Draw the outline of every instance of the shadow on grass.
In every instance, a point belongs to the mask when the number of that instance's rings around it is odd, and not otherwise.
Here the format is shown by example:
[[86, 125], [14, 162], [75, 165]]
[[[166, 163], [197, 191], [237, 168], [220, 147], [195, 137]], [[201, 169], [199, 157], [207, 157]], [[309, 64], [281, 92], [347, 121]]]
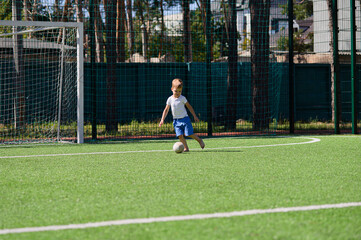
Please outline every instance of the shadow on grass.
[[227, 152], [231, 153], [235, 152], [239, 153], [243, 152], [242, 150], [238, 149], [206, 149], [202, 150], [192, 150], [188, 153], [196, 152], [203, 153], [210, 153], [223, 152]]

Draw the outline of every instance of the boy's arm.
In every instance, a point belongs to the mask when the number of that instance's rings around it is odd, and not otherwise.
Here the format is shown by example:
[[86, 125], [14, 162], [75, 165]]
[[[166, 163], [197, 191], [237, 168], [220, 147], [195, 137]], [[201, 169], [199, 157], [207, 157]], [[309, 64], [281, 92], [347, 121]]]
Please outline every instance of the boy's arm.
[[189, 103], [190, 102], [186, 102], [185, 106], [186, 104], [186, 106], [189, 110], [193, 116], [195, 121], [198, 122], [199, 122], [199, 120], [196, 114], [195, 113], [194, 109], [193, 108]]
[[170, 105], [166, 105], [166, 106], [163, 112], [161, 120], [159, 124], [159, 128], [160, 127], [162, 126], [167, 115], [169, 111], [170, 107]]

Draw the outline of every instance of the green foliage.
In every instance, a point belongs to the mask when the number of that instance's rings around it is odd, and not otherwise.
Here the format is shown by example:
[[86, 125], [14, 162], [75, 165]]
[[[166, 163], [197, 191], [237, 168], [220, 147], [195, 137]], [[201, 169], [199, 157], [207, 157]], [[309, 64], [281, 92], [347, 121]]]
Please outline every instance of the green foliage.
[[282, 51], [286, 51], [290, 48], [288, 46], [289, 38], [284, 36], [282, 36], [278, 39], [277, 44], [277, 50]]
[[1, 0], [0, 9], [0, 20], [11, 20], [12, 16], [12, 0]]
[[201, 12], [198, 8], [197, 10], [191, 13], [191, 23], [192, 39], [193, 61], [196, 62], [205, 62], [206, 58], [206, 41], [204, 31], [204, 27], [203, 25]]
[[[300, 3], [298, 1], [294, 0], [293, 0], [294, 6], [294, 16], [296, 20], [303, 20], [313, 15], [313, 1], [311, 0], [305, 0]], [[284, 4], [286, 5], [281, 5], [279, 6], [283, 9], [281, 13], [285, 15], [288, 15], [288, 4]]]
[[[305, 38], [301, 33], [294, 33], [293, 37], [294, 49], [295, 52], [300, 53], [312, 52], [313, 50], [313, 35], [312, 33], [308, 34]], [[278, 39], [277, 44], [277, 50], [284, 51], [290, 50], [289, 49], [289, 44], [288, 46], [289, 39], [288, 37], [282, 36]], [[304, 42], [308, 39], [312, 40], [311, 41], [311, 43], [306, 43]]]

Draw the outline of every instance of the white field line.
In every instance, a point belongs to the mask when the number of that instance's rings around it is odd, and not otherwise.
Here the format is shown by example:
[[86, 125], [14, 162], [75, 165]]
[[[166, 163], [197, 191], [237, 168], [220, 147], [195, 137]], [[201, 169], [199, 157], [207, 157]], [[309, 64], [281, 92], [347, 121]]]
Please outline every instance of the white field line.
[[195, 220], [236, 217], [252, 215], [274, 213], [281, 213], [294, 212], [307, 211], [327, 209], [346, 208], [351, 207], [361, 207], [361, 202], [350, 202], [348, 203], [331, 204], [319, 205], [301, 206], [295, 207], [288, 207], [268, 209], [259, 209], [239, 211], [230, 212], [226, 212], [206, 214], [200, 214], [177, 216], [160, 217], [150, 218], [146, 218], [128, 219], [87, 223], [81, 224], [57, 225], [50, 226], [34, 227], [23, 228], [5, 229], [0, 229], [0, 235], [20, 233], [39, 232], [50, 231], [54, 231], [76, 229], [80, 229], [101, 227], [114, 226], [136, 224], [141, 224], [163, 222], [180, 221]]
[[322, 141], [321, 140], [317, 138], [302, 137], [298, 137], [300, 138], [311, 139], [311, 141], [296, 143], [277, 144], [267, 145], [262, 145], [248, 146], [230, 147], [211, 148], [205, 148], [208, 149], [214, 150], [227, 149], [232, 149], [249, 148], [257, 148], [270, 147], [285, 146], [296, 145], [309, 144], [314, 143]]
[[[169, 152], [174, 150], [142, 150], [140, 151], [130, 151], [108, 152], [94, 152], [78, 153], [56, 154], [31, 155], [8, 156], [1, 156], [0, 159], [21, 158], [42, 157], [68, 156], [90, 155], [98, 155], [117, 154], [138, 153], [143, 153], [164, 152]], [[295, 145], [308, 144], [315, 143], [321, 141], [321, 140], [317, 138], [303, 137], [299, 137], [297, 138], [302, 138], [311, 140], [311, 141], [295, 143], [276, 144], [268, 145], [264, 145], [246, 146], [230, 147], [208, 148], [204, 148], [207, 150], [211, 150], [232, 149], [237, 149], [256, 148], [271, 147], [286, 146]], [[196, 149], [190, 149], [193, 151], [200, 151], [202, 150]]]
[[[313, 135], [308, 135], [307, 137], [297, 136], [271, 136], [274, 138], [311, 138], [315, 137], [320, 138], [318, 137], [325, 138], [361, 138], [361, 135], [350, 135], [344, 134], [346, 135], [325, 135], [321, 136], [317, 135], [311, 136]], [[30, 146], [59, 146], [59, 143], [30, 143], [26, 144], [16, 144], [12, 145], [0, 144], [0, 149], [5, 148], [18, 148]], [[260, 137], [258, 136], [237, 136], [235, 137], [226, 137], [230, 139], [236, 138], [239, 139], [255, 139]], [[110, 144], [124, 143], [124, 141], [112, 141], [106, 142], [108, 141], [101, 141], [103, 142], [97, 144], [105, 144], [112, 143]], [[148, 142], [157, 141], [159, 140], [139, 140], [143, 142]], [[174, 139], [164, 139], [161, 141], [165, 141], [174, 142]], [[64, 144], [73, 144], [75, 143], [66, 142], [61, 143]]]

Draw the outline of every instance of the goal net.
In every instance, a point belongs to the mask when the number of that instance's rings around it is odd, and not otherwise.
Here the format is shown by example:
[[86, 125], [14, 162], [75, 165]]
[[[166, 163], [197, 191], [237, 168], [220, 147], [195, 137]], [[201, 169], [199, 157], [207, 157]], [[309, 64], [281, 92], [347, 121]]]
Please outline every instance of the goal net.
[[47, 142], [54, 142], [69, 141], [83, 143], [83, 49], [83, 23], [45, 22], [17, 21], [0, 21], [0, 143]]

